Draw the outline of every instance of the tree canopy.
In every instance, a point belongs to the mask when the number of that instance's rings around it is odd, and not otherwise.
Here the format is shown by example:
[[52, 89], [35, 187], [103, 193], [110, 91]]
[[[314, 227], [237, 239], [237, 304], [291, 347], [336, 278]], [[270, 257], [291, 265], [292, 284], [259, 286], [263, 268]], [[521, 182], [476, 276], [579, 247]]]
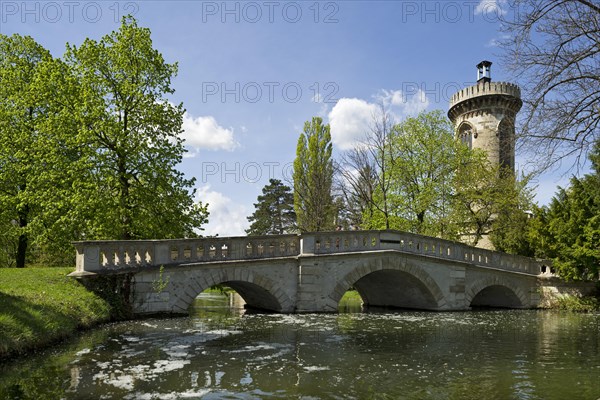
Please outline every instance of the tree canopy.
[[[89, 166], [87, 179], [94, 183], [94, 213], [98, 217], [91, 219], [89, 228], [96, 237], [127, 239], [183, 237], [193, 235], [193, 228], [199, 228], [206, 218], [206, 208], [193, 202], [195, 179], [187, 179], [175, 168], [181, 161], [184, 152], [182, 130], [183, 104], [174, 105], [165, 97], [174, 92], [170, 81], [177, 71], [177, 64], [167, 64], [160, 53], [153, 47], [149, 29], [138, 27], [136, 21], [125, 17], [120, 29], [105, 36], [98, 42], [88, 39], [79, 47], [68, 46], [65, 58], [80, 84], [82, 97], [78, 117], [81, 125], [79, 135], [89, 150], [85, 160]], [[89, 195], [86, 187], [82, 194]]]
[[80, 46], [68, 45], [64, 59], [54, 58], [30, 37], [0, 35], [0, 165], [0, 261], [4, 265], [24, 266], [26, 257], [36, 258], [31, 249], [62, 262], [74, 258], [70, 241], [88, 239], [163, 238], [193, 236], [207, 219], [206, 205], [194, 201], [193, 179], [186, 179], [177, 168], [185, 151], [181, 136], [183, 106], [170, 103], [166, 97], [174, 92], [170, 83], [177, 71], [176, 64], [168, 64], [153, 46], [149, 29], [139, 27], [133, 18], [125, 17], [119, 30], [105, 36], [99, 41], [88, 39]]
[[572, 177], [568, 188], [559, 188], [549, 205], [535, 210], [535, 214], [527, 230], [527, 238], [538, 256], [552, 258], [559, 274], [563, 277], [569, 279], [597, 279], [600, 271], [600, 141], [594, 147], [589, 157], [593, 167], [593, 172], [580, 178]]
[[7, 263], [14, 262], [17, 267], [23, 267], [31, 235], [30, 223], [35, 219], [43, 217], [43, 211], [39, 209], [35, 203], [37, 184], [45, 166], [38, 161], [43, 149], [39, 143], [43, 141], [45, 132], [40, 131], [43, 120], [48, 117], [48, 101], [36, 94], [39, 88], [38, 81], [41, 65], [52, 60], [50, 53], [30, 37], [24, 37], [17, 34], [10, 37], [0, 34], [0, 110], [0, 219], [1, 235], [4, 249], [12, 253], [12, 257], [5, 255], [0, 260]]
[[295, 233], [297, 229], [296, 224], [296, 215], [294, 209], [294, 197], [290, 188], [277, 179], [270, 179], [268, 184], [262, 189], [262, 194], [257, 197], [257, 203], [254, 203], [255, 209], [254, 213], [246, 219], [252, 224], [245, 232], [249, 235], [257, 235], [284, 234]]
[[[473, 245], [493, 234], [495, 240], [508, 248], [509, 226], [515, 225], [514, 216], [524, 214], [530, 207], [531, 196], [527, 185], [527, 179], [516, 180], [512, 174], [503, 172], [490, 164], [486, 155], [482, 150], [472, 150], [454, 138], [453, 127], [441, 111], [422, 112], [418, 116], [408, 118], [397, 124], [391, 123], [390, 115], [381, 109], [363, 143], [345, 154], [341, 163], [340, 172], [345, 203], [351, 210], [350, 214], [362, 229], [395, 229], [454, 240], [461, 240]], [[357, 212], [362, 212], [361, 218], [357, 218]]]
[[296, 155], [294, 162], [293, 180], [294, 184], [294, 207], [297, 217], [298, 229], [303, 232], [334, 230], [337, 212], [332, 195], [333, 171], [332, 150], [330, 125], [323, 125], [321, 117], [313, 117], [311, 121], [305, 122], [304, 129], [298, 140]]

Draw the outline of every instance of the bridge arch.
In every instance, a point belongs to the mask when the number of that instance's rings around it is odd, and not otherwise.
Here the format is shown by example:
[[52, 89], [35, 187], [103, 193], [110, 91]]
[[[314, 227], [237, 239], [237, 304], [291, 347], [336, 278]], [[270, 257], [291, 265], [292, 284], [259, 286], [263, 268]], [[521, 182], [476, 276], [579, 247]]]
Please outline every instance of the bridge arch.
[[445, 302], [443, 292], [435, 281], [427, 272], [417, 265], [400, 260], [396, 260], [392, 259], [380, 260], [375, 259], [355, 268], [339, 280], [330, 297], [337, 305], [348, 288], [355, 287], [367, 305], [432, 310], [437, 310], [443, 308]]
[[223, 284], [232, 288], [241, 296], [249, 307], [267, 311], [278, 312], [289, 312], [294, 310], [294, 304], [288, 295], [271, 280], [262, 275], [254, 273], [243, 273], [238, 270], [230, 270], [226, 269], [215, 273], [206, 274], [201, 271], [199, 271], [188, 278], [188, 282], [187, 289], [176, 294], [178, 298], [174, 308], [188, 309], [196, 297], [205, 290], [213, 286]]
[[465, 302], [469, 307], [476, 306], [510, 308], [526, 308], [529, 304], [526, 294], [518, 287], [507, 281], [496, 277], [483, 279], [477, 280], [466, 289], [465, 294]]

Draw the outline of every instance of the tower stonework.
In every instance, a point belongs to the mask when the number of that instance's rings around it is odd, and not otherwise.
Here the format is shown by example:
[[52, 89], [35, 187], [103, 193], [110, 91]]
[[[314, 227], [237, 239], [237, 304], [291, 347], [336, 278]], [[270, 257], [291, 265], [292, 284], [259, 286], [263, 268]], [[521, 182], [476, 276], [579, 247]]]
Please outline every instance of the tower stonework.
[[472, 148], [478, 148], [485, 151], [492, 165], [499, 165], [509, 169], [514, 172], [515, 164], [515, 118], [522, 105], [520, 89], [517, 85], [505, 82], [492, 82], [490, 74], [491, 61], [483, 61], [477, 65], [478, 71], [478, 80], [476, 84], [460, 90], [451, 97], [448, 116], [454, 126], [456, 137]]

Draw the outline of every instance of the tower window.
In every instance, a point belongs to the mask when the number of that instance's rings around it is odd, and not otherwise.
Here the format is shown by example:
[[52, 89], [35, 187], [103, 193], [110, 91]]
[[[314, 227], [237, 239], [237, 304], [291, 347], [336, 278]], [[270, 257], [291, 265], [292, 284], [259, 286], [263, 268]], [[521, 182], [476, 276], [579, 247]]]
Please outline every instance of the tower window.
[[472, 128], [470, 125], [465, 123], [460, 126], [458, 133], [458, 139], [463, 143], [468, 146], [469, 149], [472, 149], [474, 133]]
[[514, 169], [514, 122], [507, 118], [505, 118], [499, 123], [497, 133], [499, 141], [499, 161], [501, 166], [511, 168], [509, 169]]

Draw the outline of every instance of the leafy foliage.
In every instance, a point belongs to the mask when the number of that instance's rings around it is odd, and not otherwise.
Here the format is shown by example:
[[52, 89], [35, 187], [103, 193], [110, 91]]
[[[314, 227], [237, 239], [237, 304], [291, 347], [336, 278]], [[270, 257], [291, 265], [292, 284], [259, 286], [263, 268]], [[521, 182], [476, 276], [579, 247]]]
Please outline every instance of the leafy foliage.
[[331, 134], [329, 125], [323, 125], [321, 117], [313, 117], [311, 121], [305, 122], [304, 129], [298, 140], [293, 176], [294, 186], [294, 207], [297, 217], [297, 224], [300, 231], [305, 232], [333, 230], [336, 222], [336, 211], [332, 194], [333, 172]]
[[255, 210], [253, 214], [247, 218], [251, 225], [245, 232], [249, 235], [258, 235], [281, 234], [292, 233], [296, 231], [296, 215], [294, 209], [294, 197], [290, 188], [277, 179], [270, 179], [268, 184], [262, 190], [262, 195], [259, 195], [255, 204]]
[[86, 239], [170, 238], [192, 236], [207, 220], [207, 206], [194, 201], [194, 179], [187, 179], [176, 169], [185, 151], [181, 136], [183, 106], [170, 103], [166, 97], [172, 94], [171, 80], [177, 71], [176, 64], [168, 64], [153, 46], [148, 29], [138, 27], [133, 18], [124, 18], [120, 29], [96, 41], [88, 39], [79, 47], [68, 45], [64, 60], [52, 58], [46, 50], [29, 37], [0, 35], [0, 123], [0, 262], [4, 265], [24, 266], [26, 257], [31, 261], [72, 263], [73, 252], [70, 241]]
[[392, 212], [396, 217], [397, 227], [403, 230], [426, 235], [445, 237], [451, 237], [455, 234], [450, 232], [452, 177], [467, 154], [467, 148], [454, 139], [453, 127], [440, 110], [428, 113], [424, 112], [413, 118], [409, 118], [395, 126], [391, 138], [391, 143], [389, 179], [392, 187], [390, 198], [393, 205]]
[[597, 279], [600, 268], [600, 142], [598, 142], [590, 155], [594, 172], [581, 178], [572, 177], [568, 188], [560, 188], [548, 206], [537, 210], [537, 214], [530, 225], [528, 235], [533, 247], [537, 249], [537, 255], [553, 258], [555, 266], [562, 277], [569, 279]]
[[50, 53], [32, 39], [15, 34], [10, 37], [0, 34], [0, 110], [0, 120], [2, 124], [0, 131], [0, 213], [1, 223], [5, 229], [1, 240], [6, 250], [13, 253], [0, 258], [14, 259], [17, 267], [24, 267], [27, 250], [31, 234], [29, 225], [34, 218], [43, 218], [43, 212], [39, 210], [33, 200], [37, 189], [35, 183], [36, 179], [43, 171], [44, 166], [39, 163], [39, 152], [43, 150], [39, 143], [45, 134], [40, 129], [40, 122], [48, 116], [48, 102], [38, 96], [36, 81], [39, 73], [40, 65], [51, 60]]
[[[340, 170], [345, 204], [351, 210], [349, 214], [364, 229], [396, 229], [454, 240], [461, 240], [477, 246], [481, 239], [490, 235], [502, 249], [512, 252], [523, 252], [518, 246], [519, 239], [513, 238], [531, 207], [531, 192], [527, 187], [527, 176], [517, 181], [512, 173], [490, 165], [486, 153], [480, 150], [472, 150], [455, 139], [453, 127], [441, 111], [425, 112], [394, 125], [390, 125], [391, 118], [382, 110], [364, 144], [345, 154]], [[357, 209], [362, 212], [361, 218], [356, 218]]]
[[183, 237], [193, 235], [193, 230], [206, 221], [206, 208], [193, 202], [193, 179], [187, 180], [174, 167], [180, 163], [184, 152], [183, 141], [180, 135], [184, 110], [181, 104], [173, 106], [165, 96], [173, 93], [170, 80], [177, 72], [177, 64], [167, 64], [160, 53], [153, 48], [149, 29], [137, 27], [136, 20], [125, 18], [119, 30], [106, 36], [99, 42], [88, 39], [78, 48], [69, 45], [66, 56], [67, 64], [71, 67], [81, 86], [81, 107], [78, 116], [81, 125], [80, 136], [87, 149], [85, 160], [88, 165], [88, 186], [82, 188], [82, 194], [93, 198], [92, 208], [96, 217], [91, 219], [90, 232], [93, 237], [127, 239]]

